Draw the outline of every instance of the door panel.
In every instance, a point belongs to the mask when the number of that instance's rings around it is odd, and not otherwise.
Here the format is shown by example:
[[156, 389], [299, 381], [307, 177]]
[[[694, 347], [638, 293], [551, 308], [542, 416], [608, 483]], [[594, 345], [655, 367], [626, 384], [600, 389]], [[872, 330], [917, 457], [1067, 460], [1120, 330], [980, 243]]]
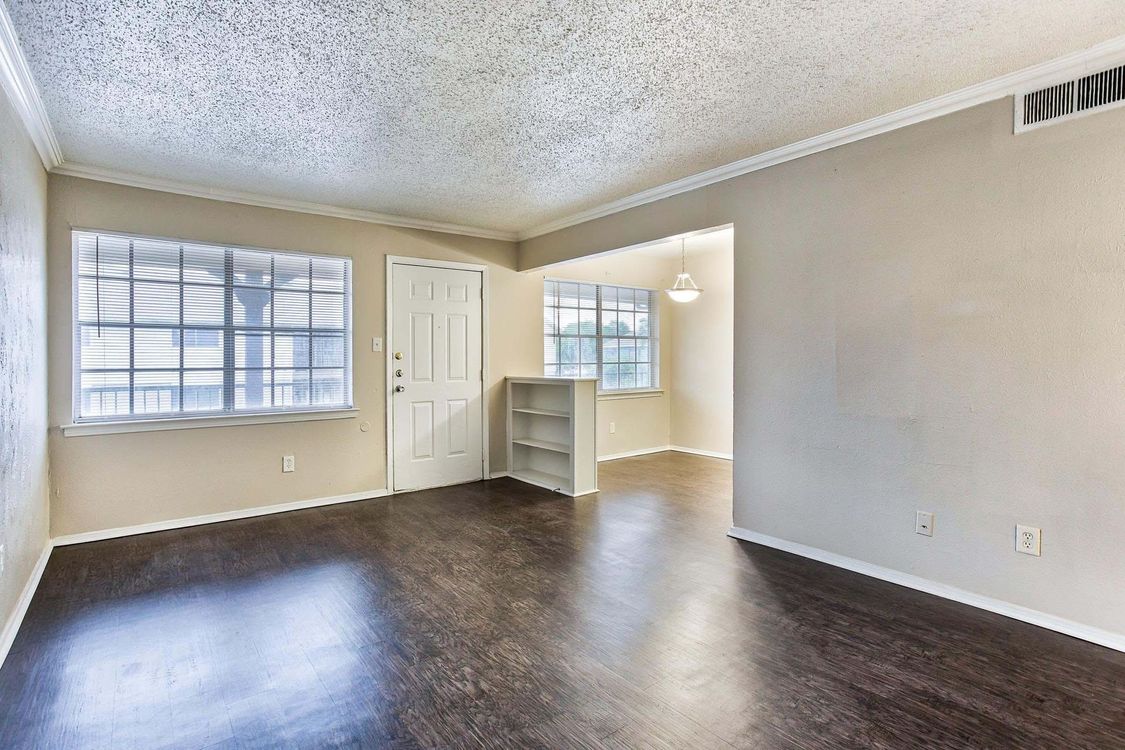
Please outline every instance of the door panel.
[[425, 280], [410, 281], [410, 299], [429, 300], [433, 300], [433, 282]]
[[446, 301], [465, 302], [468, 300], [468, 286], [463, 284], [446, 284]]
[[466, 400], [459, 399], [448, 401], [449, 443], [449, 456], [457, 456], [465, 454], [468, 448], [468, 420], [467, 415], [468, 405]]
[[483, 417], [481, 272], [396, 264], [392, 265], [392, 325], [390, 347], [391, 357], [401, 353], [402, 358], [393, 360], [391, 389], [403, 388], [392, 392], [392, 454], [395, 491], [399, 491], [478, 480], [483, 477], [482, 421]]
[[425, 381], [432, 381], [434, 360], [433, 341], [434, 316], [430, 313], [410, 313], [410, 320], [411, 335], [409, 345], [409, 356], [411, 379], [416, 382]]
[[460, 314], [451, 314], [446, 317], [448, 362], [447, 373], [447, 381], [464, 381], [468, 379], [469, 362], [468, 347], [468, 316]]
[[433, 410], [433, 402], [411, 402], [411, 412], [410, 435], [412, 450], [411, 459], [416, 460], [433, 458], [434, 429]]

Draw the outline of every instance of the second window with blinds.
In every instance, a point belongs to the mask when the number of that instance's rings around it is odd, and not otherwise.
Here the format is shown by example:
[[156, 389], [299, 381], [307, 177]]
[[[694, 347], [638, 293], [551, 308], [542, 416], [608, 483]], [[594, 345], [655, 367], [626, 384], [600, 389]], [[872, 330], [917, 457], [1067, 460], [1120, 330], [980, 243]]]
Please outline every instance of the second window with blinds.
[[544, 286], [544, 371], [547, 376], [598, 377], [600, 391], [625, 391], [658, 388], [658, 337], [656, 292], [648, 289], [546, 279]]

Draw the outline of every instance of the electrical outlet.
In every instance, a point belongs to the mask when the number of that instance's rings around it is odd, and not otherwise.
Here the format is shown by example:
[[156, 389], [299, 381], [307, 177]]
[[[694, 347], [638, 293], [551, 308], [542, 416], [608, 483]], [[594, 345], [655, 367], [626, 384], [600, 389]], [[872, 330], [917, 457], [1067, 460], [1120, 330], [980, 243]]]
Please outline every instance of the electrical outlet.
[[934, 520], [934, 515], [932, 512], [920, 511], [916, 511], [916, 525], [915, 532], [920, 535], [933, 536]]
[[615, 422], [610, 421], [612, 422], [609, 422], [609, 433], [611, 434], [615, 434], [616, 430], [616, 426]]
[[288, 456], [283, 456], [282, 471], [286, 473], [293, 472], [295, 471], [295, 456], [290, 455]]
[[1036, 556], [1041, 556], [1041, 528], [1022, 525], [1016, 525], [1015, 542], [1015, 550], [1020, 553]]

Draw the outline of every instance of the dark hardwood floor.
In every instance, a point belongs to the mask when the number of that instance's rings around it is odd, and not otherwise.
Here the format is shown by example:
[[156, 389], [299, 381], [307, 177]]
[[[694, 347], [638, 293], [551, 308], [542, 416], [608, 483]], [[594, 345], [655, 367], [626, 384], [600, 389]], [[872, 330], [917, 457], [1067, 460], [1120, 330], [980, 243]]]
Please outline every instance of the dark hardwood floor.
[[507, 748], [1125, 748], [1125, 655], [1001, 617], [724, 536], [730, 522], [730, 463], [670, 452], [601, 464], [601, 493], [573, 500], [506, 479], [304, 511], [56, 549], [0, 678], [0, 748], [502, 747]]

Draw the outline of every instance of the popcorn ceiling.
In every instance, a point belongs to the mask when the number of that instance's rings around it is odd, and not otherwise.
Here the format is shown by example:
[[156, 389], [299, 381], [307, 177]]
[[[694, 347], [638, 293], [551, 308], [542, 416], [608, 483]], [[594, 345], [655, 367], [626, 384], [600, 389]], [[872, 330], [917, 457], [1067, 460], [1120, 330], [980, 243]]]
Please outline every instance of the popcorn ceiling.
[[728, 162], [874, 116], [1125, 33], [1121, 0], [1027, 0], [1011, 4], [992, 0], [760, 0], [753, 2], [636, 1], [508, 2], [353, 0], [129, 1], [10, 0], [9, 7], [67, 161], [222, 188], [504, 230], [522, 229]]

